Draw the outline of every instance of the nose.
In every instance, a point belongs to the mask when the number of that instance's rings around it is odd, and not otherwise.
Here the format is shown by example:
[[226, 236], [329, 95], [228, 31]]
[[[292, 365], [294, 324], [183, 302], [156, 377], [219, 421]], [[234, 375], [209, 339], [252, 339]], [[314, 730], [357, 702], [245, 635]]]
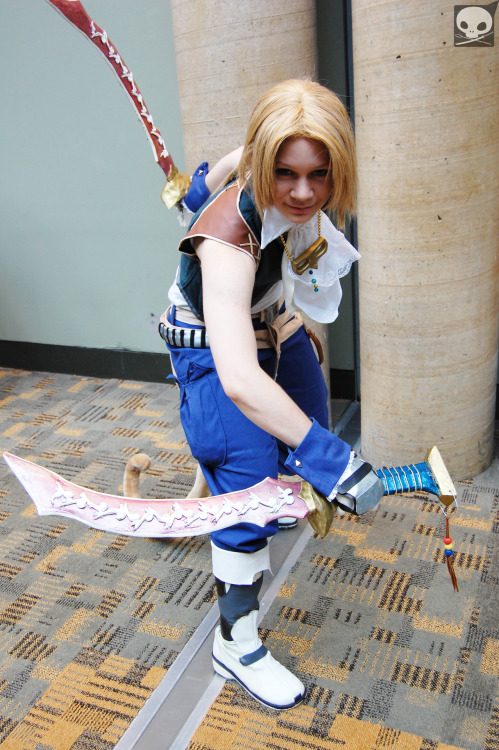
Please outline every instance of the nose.
[[291, 193], [292, 197], [300, 201], [304, 201], [308, 199], [312, 196], [313, 192], [309, 180], [306, 178], [298, 178], [294, 184]]

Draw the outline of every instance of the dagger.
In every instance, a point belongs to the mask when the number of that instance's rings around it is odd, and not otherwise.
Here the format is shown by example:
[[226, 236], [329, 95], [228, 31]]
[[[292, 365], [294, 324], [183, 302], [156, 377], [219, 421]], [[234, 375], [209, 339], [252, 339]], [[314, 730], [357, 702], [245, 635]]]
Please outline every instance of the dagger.
[[[317, 534], [323, 538], [327, 535], [338, 505], [336, 501], [330, 502], [307, 482], [287, 481], [268, 478], [247, 489], [205, 498], [165, 499], [145, 499], [117, 496], [98, 492], [75, 484], [46, 468], [5, 451], [2, 456], [34, 502], [39, 515], [59, 515], [77, 520], [95, 529], [132, 536], [155, 538], [173, 538], [195, 536], [209, 533], [243, 521], [262, 526], [281, 517], [292, 516], [301, 519], [307, 517]], [[384, 486], [384, 495], [405, 494], [416, 491], [423, 491], [436, 495], [446, 515], [456, 500], [456, 491], [439, 451], [433, 446], [424, 462], [400, 467], [384, 468], [375, 472]]]
[[161, 196], [168, 209], [177, 204], [188, 191], [190, 184], [190, 177], [178, 171], [171, 155], [167, 150], [165, 143], [159, 130], [154, 124], [152, 117], [132, 73], [123, 60], [116, 47], [111, 41], [106, 31], [96, 24], [86, 11], [80, 0], [46, 0], [49, 4], [91, 41], [104, 56], [114, 72], [143, 125], [152, 148], [154, 157], [166, 176], [166, 182]]

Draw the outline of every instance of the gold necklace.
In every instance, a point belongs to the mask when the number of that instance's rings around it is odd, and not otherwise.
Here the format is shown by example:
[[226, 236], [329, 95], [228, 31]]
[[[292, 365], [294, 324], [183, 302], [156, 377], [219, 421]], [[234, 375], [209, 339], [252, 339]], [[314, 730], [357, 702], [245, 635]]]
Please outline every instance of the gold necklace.
[[[321, 236], [321, 210], [318, 211], [318, 239], [308, 248], [296, 258], [294, 260], [292, 257], [283, 235], [280, 235], [286, 254], [291, 263], [293, 271], [298, 275], [302, 275], [307, 269], [318, 269], [318, 260], [327, 252], [328, 246], [326, 239]], [[315, 279], [311, 279], [314, 286], [314, 290], [318, 291]]]

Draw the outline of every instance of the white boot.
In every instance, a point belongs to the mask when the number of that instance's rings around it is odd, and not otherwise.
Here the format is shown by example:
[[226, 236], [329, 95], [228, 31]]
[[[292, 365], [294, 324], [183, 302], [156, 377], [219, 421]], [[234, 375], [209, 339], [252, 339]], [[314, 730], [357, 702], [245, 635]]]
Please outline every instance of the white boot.
[[258, 612], [255, 610], [236, 621], [231, 630], [232, 642], [223, 638], [220, 625], [216, 630], [213, 649], [213, 665], [216, 672], [226, 679], [234, 679], [256, 699], [265, 706], [278, 710], [290, 709], [302, 702], [305, 696], [305, 688], [299, 679], [272, 657], [259, 638], [256, 624]]
[[213, 649], [213, 665], [216, 672], [227, 679], [234, 679], [256, 699], [266, 706], [279, 710], [292, 708], [304, 699], [305, 689], [300, 680], [272, 657], [258, 636], [257, 619], [259, 606], [258, 597], [263, 579], [262, 571], [270, 567], [268, 547], [253, 553], [243, 553], [223, 550], [212, 544], [213, 569], [216, 578], [218, 599], [220, 611], [220, 625], [216, 630]]

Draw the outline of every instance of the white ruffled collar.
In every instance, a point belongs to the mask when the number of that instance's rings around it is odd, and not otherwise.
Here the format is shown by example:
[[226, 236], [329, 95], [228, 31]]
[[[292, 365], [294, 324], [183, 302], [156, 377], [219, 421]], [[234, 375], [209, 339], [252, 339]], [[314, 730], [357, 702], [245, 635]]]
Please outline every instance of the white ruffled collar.
[[[291, 263], [284, 252], [282, 264], [282, 278], [287, 309], [293, 312], [302, 311], [315, 321], [322, 323], [330, 323], [336, 319], [342, 294], [339, 279], [348, 273], [352, 264], [361, 257], [359, 253], [333, 224], [324, 212], [321, 217], [321, 235], [328, 242], [328, 251], [318, 260], [318, 269], [312, 269], [299, 276], [292, 269]], [[282, 234], [288, 232], [286, 243], [293, 259], [305, 251], [318, 237], [318, 223], [317, 214], [309, 221], [304, 224], [296, 224], [289, 220], [275, 206], [265, 210], [263, 216], [261, 245], [262, 249]]]
[[[268, 209], [264, 209], [262, 225], [261, 248], [263, 249], [271, 242], [282, 234], [290, 230], [294, 226], [294, 223], [288, 219], [276, 208], [273, 206]], [[317, 220], [315, 216], [310, 222], [306, 222], [309, 224], [313, 221], [317, 224]]]

